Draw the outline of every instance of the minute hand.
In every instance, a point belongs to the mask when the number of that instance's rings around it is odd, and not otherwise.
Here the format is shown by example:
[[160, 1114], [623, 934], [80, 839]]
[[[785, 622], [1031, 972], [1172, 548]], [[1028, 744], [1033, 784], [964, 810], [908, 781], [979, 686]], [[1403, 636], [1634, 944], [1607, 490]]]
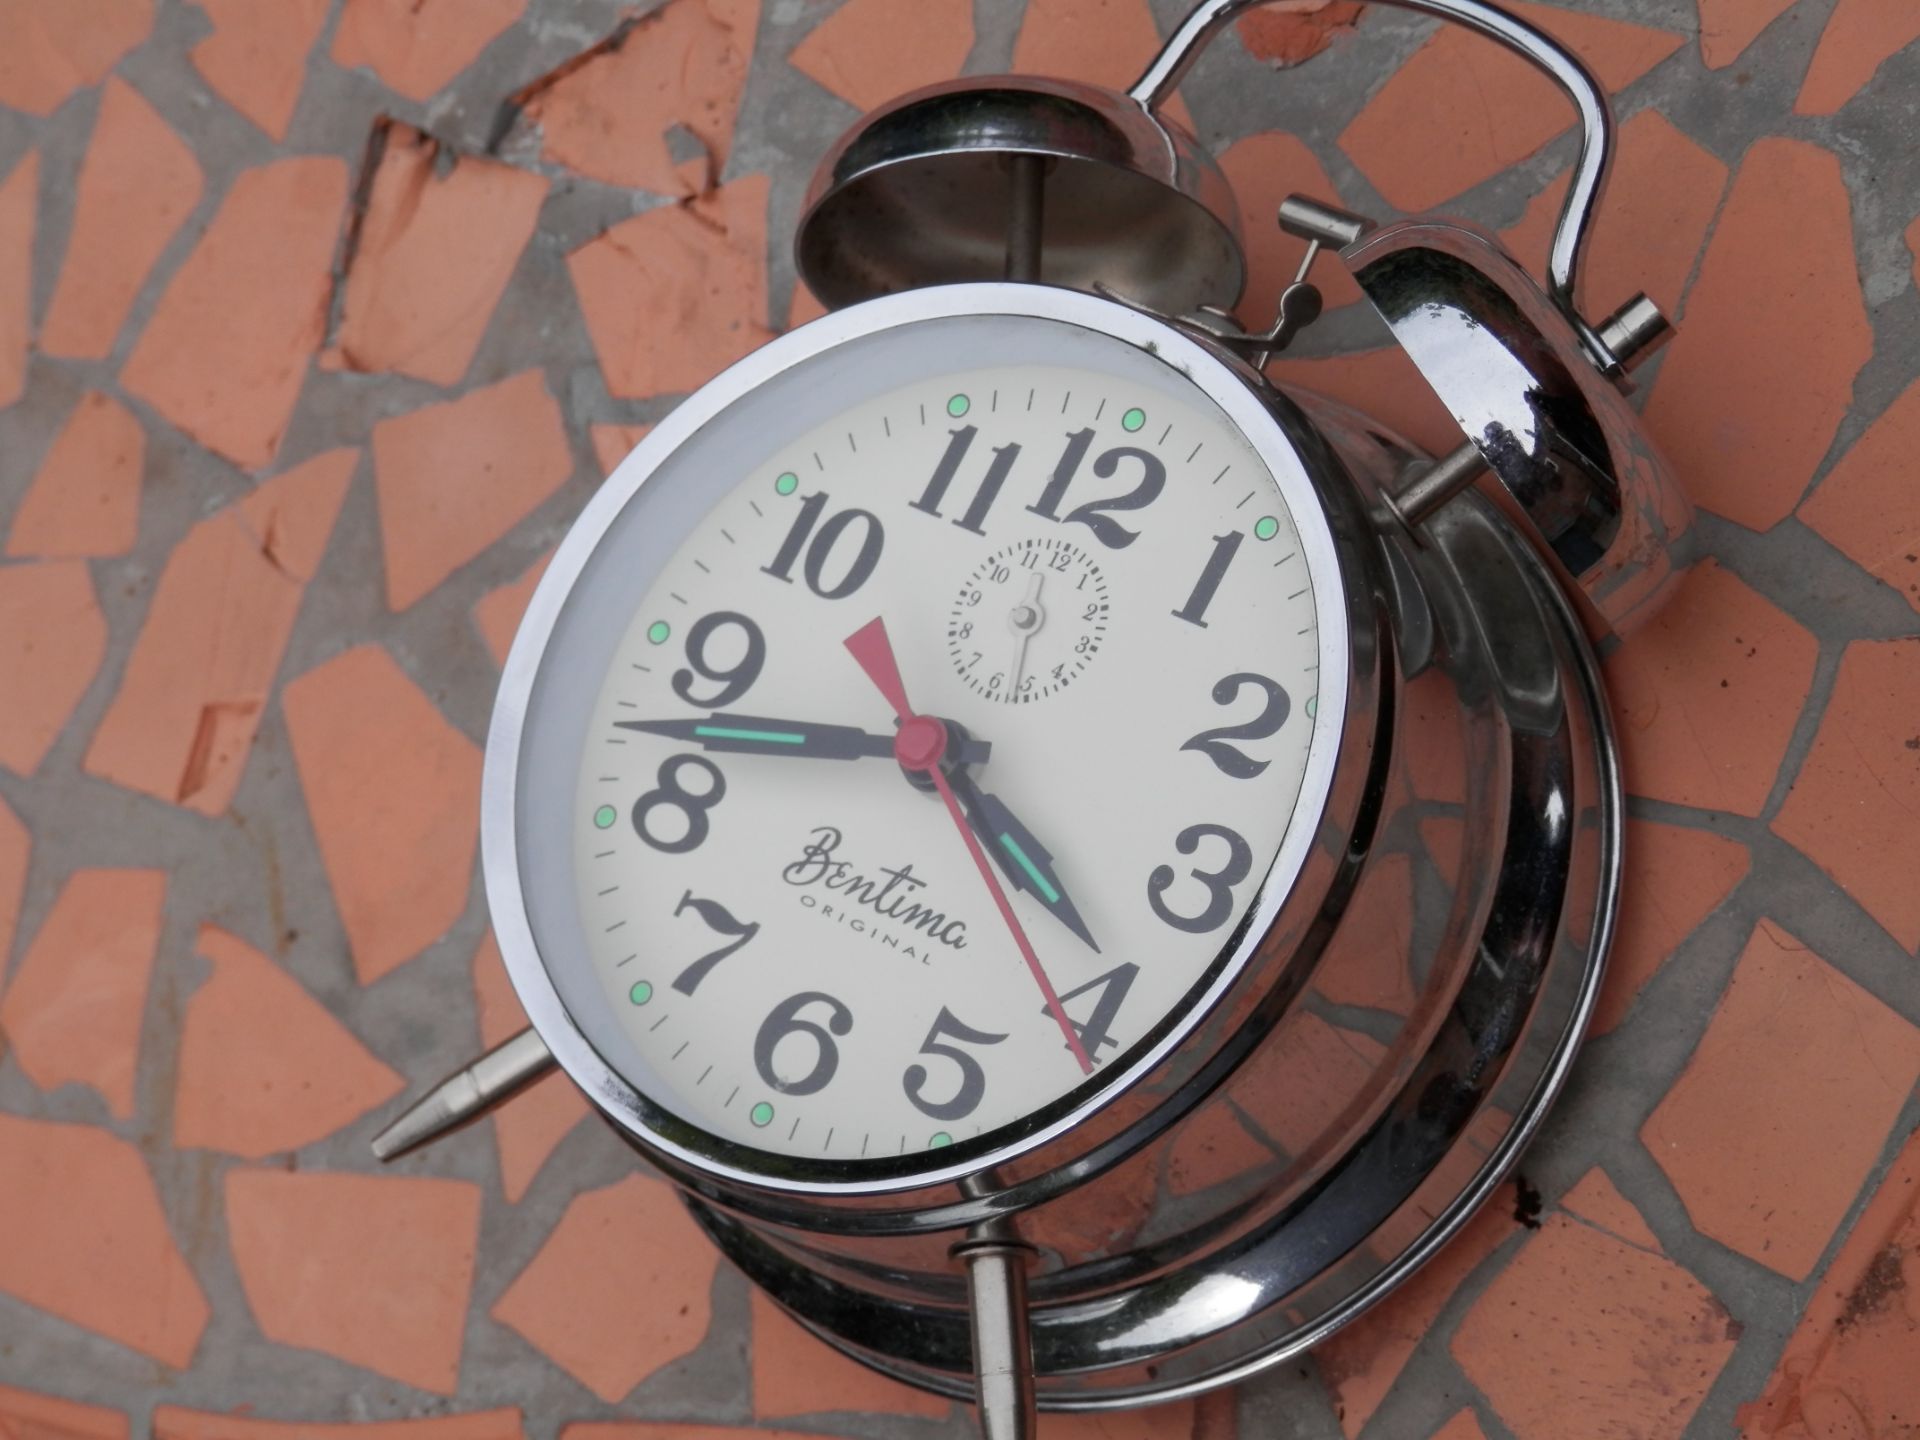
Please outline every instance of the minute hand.
[[[615, 727], [698, 743], [708, 752], [781, 755], [821, 759], [893, 758], [895, 736], [868, 732], [852, 726], [807, 722], [716, 712], [703, 718], [615, 722]], [[992, 753], [989, 742], [967, 739], [962, 742], [958, 759], [962, 763], [981, 763]]]
[[956, 768], [951, 777], [954, 791], [964, 806], [967, 820], [1015, 888], [1035, 896], [1049, 912], [1096, 953], [1101, 951], [1054, 869], [1051, 854], [1003, 801], [993, 794], [979, 790], [965, 771]]

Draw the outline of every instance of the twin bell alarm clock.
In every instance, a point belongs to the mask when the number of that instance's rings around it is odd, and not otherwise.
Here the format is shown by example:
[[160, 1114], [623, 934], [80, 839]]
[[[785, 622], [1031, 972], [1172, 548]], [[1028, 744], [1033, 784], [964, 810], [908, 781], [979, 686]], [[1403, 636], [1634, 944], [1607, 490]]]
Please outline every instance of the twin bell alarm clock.
[[[531, 1028], [449, 1079], [375, 1141], [390, 1157], [486, 1110], [556, 1064], [685, 1202], [731, 1262], [821, 1340], [902, 1381], [978, 1402], [987, 1435], [1030, 1434], [1034, 1410], [1133, 1407], [1234, 1383], [1310, 1347], [1396, 1286], [1454, 1234], [1508, 1171], [1563, 1084], [1593, 1003], [1620, 896], [1623, 792], [1597, 653], [1661, 603], [1683, 560], [1690, 508], [1626, 400], [1629, 372], [1668, 332], [1645, 296], [1593, 321], [1576, 304], [1582, 249], [1614, 144], [1608, 101], [1578, 58], [1486, 0], [1396, 0], [1510, 48], [1552, 77], [1579, 111], [1580, 153], [1541, 285], [1480, 228], [1444, 217], [1378, 225], [1302, 196], [1279, 207], [1308, 256], [1267, 329], [1235, 323], [1245, 272], [1235, 201], [1212, 157], [1162, 109], [1197, 54], [1254, 0], [1203, 0], [1128, 92], [1027, 76], [977, 77], [917, 91], [865, 117], [821, 162], [795, 240], [799, 273], [831, 312], [737, 362], [660, 422], [587, 505], [540, 582], [507, 662], [487, 743], [481, 827], [491, 921]], [[1436, 460], [1356, 410], [1270, 383], [1262, 368], [1320, 314], [1313, 265], [1342, 263], [1462, 432], [1458, 450]]]

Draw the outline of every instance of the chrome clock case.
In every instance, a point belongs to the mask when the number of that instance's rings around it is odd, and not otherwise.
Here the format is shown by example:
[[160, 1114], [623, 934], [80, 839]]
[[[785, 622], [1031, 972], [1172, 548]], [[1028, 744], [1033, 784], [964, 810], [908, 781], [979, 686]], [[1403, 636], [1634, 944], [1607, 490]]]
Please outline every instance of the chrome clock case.
[[[1033, 1407], [1086, 1410], [1154, 1403], [1234, 1382], [1310, 1347], [1392, 1289], [1452, 1236], [1507, 1173], [1565, 1081], [1592, 1007], [1618, 907], [1623, 817], [1618, 761], [1597, 654], [1659, 604], [1686, 559], [1691, 510], [1625, 398], [1631, 366], [1664, 339], [1665, 323], [1642, 296], [1592, 324], [1576, 306], [1582, 242], [1607, 173], [1612, 122], [1602, 90], [1574, 56], [1484, 0], [1393, 0], [1508, 45], [1555, 79], [1580, 112], [1582, 149], [1541, 286], [1485, 233], [1461, 221], [1416, 218], [1381, 228], [1302, 198], [1283, 205], [1280, 223], [1340, 258], [1462, 430], [1460, 449], [1437, 460], [1352, 409], [1268, 383], [1260, 367], [1320, 311], [1306, 265], [1268, 329], [1244, 331], [1228, 313], [1245, 277], [1233, 199], [1211, 158], [1159, 108], [1209, 39], [1258, 0], [1203, 0], [1129, 92], [1015, 76], [918, 91], [864, 119], [822, 163], [795, 246], [801, 275], [836, 312], [750, 356], [663, 421], [597, 496], [545, 575], [510, 659], [489, 743], [483, 825], [489, 898], [502, 951], [535, 1028], [455, 1076], [375, 1142], [389, 1156], [483, 1110], [557, 1061], [645, 1156], [681, 1186], [706, 1230], [743, 1271], [821, 1338], [877, 1368], [946, 1395], [978, 1395], [990, 1435], [1026, 1434]], [[1036, 317], [1110, 337], [1175, 370], [1229, 416], [1270, 466], [1307, 539], [1323, 634], [1323, 693], [1299, 824], [1194, 1002], [1128, 1057], [1100, 1094], [986, 1154], [873, 1183], [850, 1174], [785, 1177], [662, 1135], [647, 1101], [582, 1038], [546, 972], [527, 917], [514, 808], [530, 693], [573, 579], [652, 467], [756, 386], [864, 336], [960, 315]]]

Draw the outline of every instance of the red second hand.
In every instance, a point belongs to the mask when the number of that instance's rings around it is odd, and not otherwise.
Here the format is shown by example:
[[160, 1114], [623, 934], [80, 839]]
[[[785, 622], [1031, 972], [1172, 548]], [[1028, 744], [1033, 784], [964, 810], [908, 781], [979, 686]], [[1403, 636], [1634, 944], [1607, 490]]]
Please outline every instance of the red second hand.
[[1061, 1031], [1069, 1049], [1086, 1074], [1094, 1068], [1043, 967], [1018, 920], [939, 763], [947, 748], [947, 728], [935, 717], [915, 713], [909, 703], [883, 619], [877, 617], [844, 640], [846, 648], [895, 711], [901, 723], [895, 745], [896, 757], [905, 768], [926, 774], [935, 787], [1044, 998], [1048, 1009]]

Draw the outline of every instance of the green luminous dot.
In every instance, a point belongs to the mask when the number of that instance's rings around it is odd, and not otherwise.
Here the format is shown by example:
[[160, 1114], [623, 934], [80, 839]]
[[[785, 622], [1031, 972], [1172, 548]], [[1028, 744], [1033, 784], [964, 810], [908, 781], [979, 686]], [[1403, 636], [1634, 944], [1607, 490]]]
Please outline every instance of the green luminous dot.
[[783, 497], [793, 495], [799, 483], [797, 475], [792, 472], [785, 472], [778, 476], [774, 484], [775, 492]]
[[750, 1119], [753, 1125], [763, 1128], [770, 1124], [774, 1117], [774, 1108], [770, 1103], [763, 1101], [754, 1105], [750, 1113]]
[[929, 1141], [929, 1148], [941, 1148], [952, 1145], [953, 1141], [951, 1135], [943, 1131], [934, 1133]]
[[1124, 429], [1129, 432], [1138, 432], [1146, 422], [1146, 415], [1142, 409], [1135, 407], [1126, 411], [1122, 417], [1121, 423]]
[[595, 811], [593, 820], [596, 827], [603, 830], [611, 828], [617, 819], [617, 812], [612, 805], [602, 805]]
[[956, 394], [950, 398], [947, 404], [947, 411], [952, 418], [960, 418], [966, 415], [971, 407], [969, 397], [964, 394]]
[[1317, 696], [1307, 698], [1304, 709], [1306, 714], [1309, 718], [1315, 717], [1317, 713]]
[[1278, 532], [1280, 527], [1277, 518], [1270, 516], [1264, 516], [1255, 523], [1254, 532], [1257, 539], [1263, 541], [1271, 540]]
[[663, 620], [657, 620], [650, 625], [647, 632], [647, 638], [653, 645], [660, 645], [667, 641], [671, 633], [671, 626]]
[[653, 993], [653, 988], [650, 982], [644, 980], [636, 982], [631, 988], [629, 994], [630, 1001], [637, 1006], [644, 1006], [651, 1000]]

